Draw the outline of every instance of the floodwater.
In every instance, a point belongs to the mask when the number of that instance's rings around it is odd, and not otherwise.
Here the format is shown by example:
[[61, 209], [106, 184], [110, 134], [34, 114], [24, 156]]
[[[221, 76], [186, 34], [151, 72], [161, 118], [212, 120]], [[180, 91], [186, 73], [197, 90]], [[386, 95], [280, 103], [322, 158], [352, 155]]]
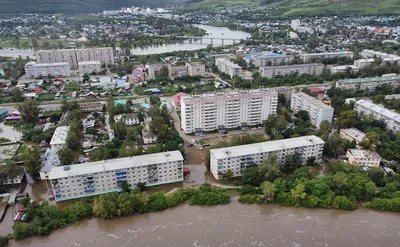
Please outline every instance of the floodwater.
[[[203, 49], [207, 47], [211, 43], [211, 39], [203, 39], [201, 43], [200, 40], [195, 40], [191, 41], [187, 40], [181, 43], [167, 44], [151, 46], [146, 47], [142, 48], [135, 48], [131, 49], [131, 53], [135, 55], [143, 55], [164, 53], [169, 52], [183, 50], [194, 50]], [[242, 39], [246, 39], [252, 36], [250, 34], [242, 31], [234, 31], [224, 27], [216, 27], [205, 25], [193, 25], [200, 28], [206, 30], [207, 34], [205, 37], [223, 38], [232, 39], [236, 39], [236, 42], [238, 42]], [[212, 45], [214, 46], [229, 45], [233, 44], [233, 40], [224, 40], [223, 45], [221, 39], [213, 39]]]
[[12, 247], [33, 247], [72, 246], [89, 247], [166, 246], [197, 246], [291, 246], [295, 247], [324, 246], [400, 246], [400, 219], [398, 214], [378, 212], [362, 209], [349, 212], [336, 210], [309, 209], [285, 207], [273, 205], [250, 205], [237, 203], [237, 197], [233, 197], [232, 202], [226, 205], [212, 206], [190, 206], [185, 204], [181, 206], [160, 212], [103, 220], [96, 218], [86, 220], [77, 225], [58, 230], [47, 237], [38, 237], [10, 243]]

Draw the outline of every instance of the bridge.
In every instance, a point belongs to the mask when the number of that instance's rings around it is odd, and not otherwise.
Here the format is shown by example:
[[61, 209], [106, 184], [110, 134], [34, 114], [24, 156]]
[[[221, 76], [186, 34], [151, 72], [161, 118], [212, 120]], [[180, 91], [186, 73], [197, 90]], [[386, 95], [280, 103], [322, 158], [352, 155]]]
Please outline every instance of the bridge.
[[164, 35], [155, 35], [152, 37], [166, 38], [170, 38], [183, 39], [190, 40], [191, 42], [194, 40], [200, 40], [200, 44], [201, 42], [202, 44], [203, 40], [211, 40], [211, 44], [213, 44], [213, 41], [216, 40], [220, 40], [222, 41], [222, 45], [224, 45], [224, 41], [227, 40], [234, 42], [232, 43], [240, 42], [241, 39], [234, 38], [218, 37], [200, 36], [182, 36]]

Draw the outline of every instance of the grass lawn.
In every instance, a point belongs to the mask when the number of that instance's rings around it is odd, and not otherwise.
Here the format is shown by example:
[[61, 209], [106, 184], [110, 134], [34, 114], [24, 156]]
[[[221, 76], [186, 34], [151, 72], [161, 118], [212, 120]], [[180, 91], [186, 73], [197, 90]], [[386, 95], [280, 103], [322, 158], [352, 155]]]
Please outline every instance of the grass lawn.
[[54, 100], [55, 98], [55, 94], [40, 94], [38, 97], [38, 101], [45, 101]]
[[69, 92], [79, 91], [80, 87], [78, 83], [73, 81], [69, 82], [67, 85], [66, 83], [65, 89]]

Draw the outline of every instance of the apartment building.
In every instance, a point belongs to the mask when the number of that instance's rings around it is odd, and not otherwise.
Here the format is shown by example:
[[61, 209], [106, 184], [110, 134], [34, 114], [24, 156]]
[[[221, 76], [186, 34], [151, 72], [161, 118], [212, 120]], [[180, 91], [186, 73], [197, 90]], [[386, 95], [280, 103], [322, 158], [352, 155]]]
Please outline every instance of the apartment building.
[[383, 120], [386, 124], [386, 128], [387, 128], [395, 132], [399, 131], [400, 129], [400, 114], [373, 103], [373, 102], [365, 100], [361, 99], [363, 100], [359, 100], [354, 103], [354, 110], [358, 112], [358, 116], [361, 117], [365, 115], [369, 115], [378, 120]]
[[354, 165], [366, 167], [379, 167], [381, 159], [380, 155], [374, 151], [367, 150], [353, 149], [348, 149], [346, 155], [348, 159], [349, 163], [353, 164]]
[[55, 76], [59, 76], [66, 77], [71, 76], [71, 74], [70, 67], [68, 63], [45, 63], [27, 62], [29, 63], [25, 64], [25, 69], [26, 77], [31, 79], [36, 78], [41, 76], [43, 77], [47, 77], [48, 75]]
[[330, 69], [332, 74], [339, 73], [345, 73], [349, 70], [352, 74], [353, 73], [359, 72], [360, 68], [354, 65], [342, 65], [338, 66], [334, 66]]
[[382, 64], [398, 64], [400, 61], [400, 56], [395, 55], [377, 51], [365, 49], [365, 50], [362, 51], [360, 55], [364, 58], [371, 58], [378, 57], [382, 59]]
[[283, 63], [285, 64], [289, 64], [294, 58], [293, 56], [284, 54], [272, 53], [267, 53], [265, 54], [260, 54], [248, 56], [243, 57], [246, 61], [248, 64], [252, 64], [257, 67], [272, 66], [277, 66]]
[[273, 78], [274, 77], [280, 75], [287, 75], [296, 73], [300, 75], [304, 74], [317, 75], [321, 75], [323, 71], [324, 67], [324, 65], [320, 63], [315, 63], [313, 64], [299, 64], [295, 65], [273, 66], [268, 66], [260, 67], [259, 72], [261, 77]]
[[384, 84], [388, 84], [393, 86], [394, 87], [400, 86], [400, 76], [396, 75], [395, 76], [389, 75], [391, 76], [373, 77], [366, 78], [346, 79], [342, 79], [337, 81], [336, 83], [336, 87], [341, 88], [355, 90], [359, 89], [361, 90], [365, 90], [374, 91], [377, 86], [380, 86]]
[[238, 64], [236, 64], [229, 60], [224, 58], [217, 58], [215, 61], [215, 63], [221, 73], [223, 72], [224, 73], [228, 74], [231, 78], [235, 76], [239, 76], [240, 78], [242, 69]]
[[102, 70], [100, 61], [88, 61], [84, 62], [78, 62], [78, 68], [80, 75], [88, 74], [92, 74], [92, 72], [96, 72], [97, 73], [101, 71]]
[[297, 93], [292, 93], [291, 104], [291, 109], [296, 113], [301, 110], [305, 110], [309, 113], [310, 119], [312, 124], [319, 128], [321, 121], [327, 120], [330, 124], [332, 121], [334, 108], [325, 104], [317, 99], [302, 92]]
[[104, 106], [103, 103], [99, 102], [82, 102], [80, 103], [79, 104], [79, 108], [81, 112], [102, 112], [104, 110]]
[[360, 69], [364, 68], [365, 67], [371, 66], [371, 65], [376, 61], [372, 58], [368, 59], [359, 59], [354, 61], [354, 65], [358, 67]]
[[51, 148], [60, 148], [67, 143], [66, 142], [66, 141], [69, 130], [69, 126], [58, 126], [55, 131], [49, 144]]
[[232, 170], [234, 178], [235, 177], [243, 175], [244, 168], [245, 169], [253, 164], [260, 166], [263, 160], [267, 159], [271, 155], [275, 154], [280, 164], [284, 163], [287, 155], [298, 153], [301, 157], [304, 164], [308, 159], [312, 157], [316, 158], [316, 162], [320, 162], [322, 155], [324, 145], [324, 141], [318, 137], [314, 136], [304, 136], [295, 138], [244, 145], [225, 148], [214, 149], [210, 150], [210, 170], [216, 179], [221, 179], [228, 170]]
[[267, 88], [258, 90], [242, 91], [228, 93], [210, 94], [187, 96], [181, 96], [181, 126], [185, 133], [193, 133], [200, 134], [206, 131], [231, 129], [239, 127], [246, 128], [249, 126], [254, 126], [259, 125], [271, 115], [276, 114], [278, 94], [275, 90]]
[[332, 58], [338, 58], [342, 57], [353, 58], [355, 53], [351, 52], [343, 51], [345, 52], [338, 52], [320, 53], [316, 53], [300, 54], [301, 58], [304, 62], [308, 62], [310, 59], [315, 58], [323, 59]]
[[108, 160], [87, 163], [53, 168], [50, 173], [50, 178], [56, 201], [60, 201], [73, 199], [113, 192], [118, 192], [122, 190], [121, 183], [125, 181], [133, 187], [140, 182], [150, 186], [183, 181], [183, 157], [179, 151], [170, 151], [172, 152], [159, 153], [130, 157]]
[[114, 120], [115, 122], [120, 121], [124, 121], [127, 126], [131, 126], [135, 125], [140, 124], [137, 114], [133, 113], [129, 113], [125, 114], [121, 114], [117, 115], [114, 116]]
[[204, 76], [205, 74], [205, 65], [201, 63], [193, 62], [191, 63], [186, 63], [187, 71], [188, 75], [193, 76]]
[[292, 87], [288, 86], [280, 86], [282, 87], [277, 87], [271, 88], [274, 90], [278, 92], [278, 96], [279, 94], [283, 94], [285, 98], [285, 100], [289, 102], [291, 99], [292, 94], [294, 91]]
[[40, 50], [36, 52], [36, 56], [38, 63], [69, 63], [71, 69], [78, 69], [78, 63], [82, 62], [93, 61], [100, 61], [101, 64], [111, 65], [115, 64], [114, 52], [112, 47], [107, 47], [103, 48], [98, 48], [76, 49], [49, 50]]
[[365, 134], [361, 131], [355, 128], [350, 128], [346, 129], [341, 129], [340, 132], [340, 136], [347, 140], [351, 142], [351, 141], [355, 141], [356, 143], [357, 144], [362, 141], [362, 140], [365, 136]]

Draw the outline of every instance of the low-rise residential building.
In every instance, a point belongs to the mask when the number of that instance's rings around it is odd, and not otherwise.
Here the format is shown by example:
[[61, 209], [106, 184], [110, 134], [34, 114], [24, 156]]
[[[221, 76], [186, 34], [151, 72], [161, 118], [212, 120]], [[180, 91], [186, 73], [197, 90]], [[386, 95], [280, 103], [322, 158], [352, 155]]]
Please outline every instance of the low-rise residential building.
[[157, 134], [153, 133], [149, 127], [148, 128], [148, 124], [143, 130], [142, 132], [142, 136], [143, 142], [145, 145], [149, 144], [153, 144], [157, 142]]
[[391, 95], [387, 95], [385, 96], [385, 100], [395, 100], [400, 99], [400, 94], [393, 94]]
[[209, 94], [186, 96], [181, 97], [181, 127], [185, 133], [193, 133], [200, 134], [205, 131], [222, 130], [235, 128], [239, 127], [244, 128], [251, 126], [261, 125], [263, 121], [267, 119], [269, 115], [275, 115], [276, 113], [278, 98], [278, 94], [274, 89], [264, 88], [266, 89], [233, 92], [229, 93], [225, 93]]
[[254, 164], [260, 166], [263, 160], [267, 159], [271, 155], [276, 155], [279, 163], [283, 165], [288, 155], [299, 154], [303, 163], [305, 163], [309, 158], [314, 157], [316, 162], [320, 162], [324, 145], [324, 141], [318, 137], [314, 136], [304, 136], [302, 137], [292, 138], [283, 140], [271, 141], [231, 147], [215, 149], [210, 150], [210, 170], [216, 179], [221, 179], [228, 170], [232, 171], [234, 177], [241, 176], [246, 168]]
[[280, 75], [285, 75], [294, 74], [296, 73], [300, 75], [304, 74], [317, 75], [321, 75], [323, 71], [324, 67], [324, 65], [320, 63], [316, 63], [312, 64], [299, 64], [295, 65], [273, 66], [268, 66], [260, 67], [259, 72], [261, 77], [265, 77], [270, 78]]
[[55, 131], [49, 144], [51, 148], [60, 148], [67, 143], [66, 142], [66, 141], [69, 130], [69, 126], [58, 126]]
[[347, 129], [341, 129], [340, 132], [340, 136], [347, 140], [351, 142], [351, 141], [355, 141], [357, 145], [358, 144], [360, 143], [365, 136], [365, 134], [361, 131], [355, 128], [349, 128]]
[[100, 61], [87, 61], [83, 62], [79, 62], [78, 64], [78, 68], [80, 75], [88, 74], [92, 74], [93, 72], [97, 73], [101, 71], [102, 70]]
[[318, 53], [310, 53], [300, 54], [301, 58], [304, 62], [308, 62], [310, 59], [315, 58], [324, 59], [345, 57], [353, 59], [354, 53], [352, 52], [343, 51], [341, 52], [336, 52]]
[[66, 77], [71, 76], [71, 74], [70, 67], [68, 63], [44, 63], [40, 64], [35, 62], [29, 62], [25, 65], [25, 69], [26, 77], [28, 78], [47, 77], [48, 75], [55, 76], [59, 76]]
[[187, 71], [188, 75], [193, 76], [204, 76], [205, 74], [205, 65], [201, 63], [193, 62], [189, 63], [186, 63], [187, 69]]
[[104, 106], [103, 103], [99, 102], [81, 102], [83, 103], [79, 103], [79, 108], [81, 112], [102, 112], [104, 110]]
[[359, 89], [361, 90], [365, 90], [374, 91], [377, 86], [380, 86], [386, 84], [390, 85], [394, 87], [400, 86], [400, 76], [396, 75], [395, 76], [389, 75], [391, 76], [373, 77], [364, 78], [348, 79], [342, 79], [337, 81], [336, 83], [336, 87], [341, 88], [355, 90]]
[[335, 66], [331, 67], [331, 73], [335, 74], [336, 73], [346, 73], [348, 71], [354, 73], [358, 72], [360, 69], [360, 68], [354, 65], [341, 65], [339, 66]]
[[19, 167], [17, 167], [19, 173], [13, 178], [9, 177], [8, 177], [4, 180], [0, 182], [0, 185], [17, 185], [22, 183], [22, 181], [25, 177], [25, 172], [23, 168]]
[[359, 166], [368, 167], [379, 167], [381, 160], [381, 158], [379, 154], [374, 151], [357, 149], [348, 149], [346, 155], [348, 159], [349, 163]]
[[45, 180], [49, 179], [50, 172], [53, 167], [55, 167], [60, 166], [60, 162], [58, 154], [59, 147], [54, 147], [50, 148], [47, 148], [41, 160], [41, 169], [39, 173], [40, 177], [41, 180]]
[[334, 108], [325, 104], [317, 99], [313, 97], [302, 92], [297, 93], [292, 93], [291, 104], [291, 109], [296, 113], [300, 111], [300, 110], [304, 110], [308, 112], [312, 125], [313, 123], [318, 129], [322, 121], [327, 120], [330, 124], [332, 121]]
[[178, 151], [172, 151], [170, 152], [158, 153], [138, 156], [107, 160], [53, 168], [50, 173], [50, 178], [56, 201], [60, 201], [79, 198], [101, 194], [122, 191], [122, 182], [126, 181], [129, 185], [133, 187], [140, 183], [144, 183], [148, 186], [150, 186], [183, 181], [183, 155]]
[[372, 58], [368, 59], [359, 59], [354, 61], [354, 65], [358, 67], [360, 69], [364, 68], [365, 67], [371, 66], [371, 65], [376, 61]]
[[116, 115], [114, 116], [114, 120], [115, 122], [120, 121], [124, 121], [127, 126], [137, 125], [140, 124], [139, 119], [136, 113], [128, 113], [126, 114], [122, 114]]
[[371, 58], [378, 57], [382, 59], [382, 64], [398, 64], [396, 63], [400, 62], [400, 56], [377, 51], [365, 49], [361, 52], [361, 56], [364, 58]]
[[231, 78], [235, 76], [241, 76], [241, 74], [242, 68], [237, 64], [236, 64], [229, 60], [224, 58], [217, 58], [215, 61], [215, 63], [221, 73], [225, 73], [229, 75]]
[[362, 99], [357, 101], [354, 104], [354, 110], [358, 112], [358, 116], [361, 117], [365, 115], [371, 116], [376, 119], [384, 121], [386, 124], [386, 128], [387, 128], [395, 132], [400, 131], [400, 114], [373, 103], [373, 102]]
[[252, 64], [257, 67], [274, 66], [278, 66], [282, 64], [288, 64], [295, 58], [291, 55], [282, 54], [274, 53], [269, 53], [265, 54], [260, 54], [248, 56], [243, 57], [246, 61], [248, 64]]

